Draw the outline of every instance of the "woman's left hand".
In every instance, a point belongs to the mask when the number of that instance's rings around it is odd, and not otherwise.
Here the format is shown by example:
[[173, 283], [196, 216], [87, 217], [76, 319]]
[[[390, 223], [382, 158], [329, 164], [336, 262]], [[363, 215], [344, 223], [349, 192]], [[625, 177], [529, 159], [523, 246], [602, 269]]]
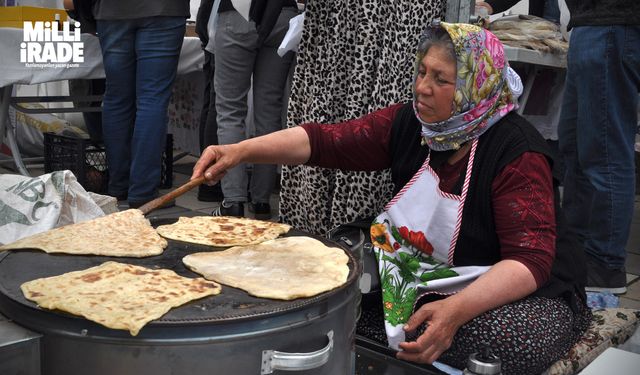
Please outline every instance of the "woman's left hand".
[[414, 342], [403, 342], [398, 346], [405, 351], [397, 353], [397, 358], [420, 363], [432, 363], [446, 350], [451, 346], [455, 334], [462, 325], [474, 318], [487, 311], [520, 299], [534, 292], [537, 288], [537, 284], [530, 270], [521, 262], [514, 260], [502, 260], [491, 267], [489, 271], [482, 275], [461, 291], [444, 299], [424, 305], [415, 312], [404, 327], [405, 331], [413, 331], [424, 321], [427, 325], [425, 332]]
[[397, 358], [400, 359], [420, 363], [433, 363], [445, 351], [451, 346], [454, 336], [459, 328], [463, 324], [457, 318], [460, 314], [455, 299], [449, 297], [445, 299], [425, 304], [421, 307], [411, 316], [404, 329], [407, 332], [415, 330], [423, 321], [427, 327], [423, 334], [414, 342], [405, 342], [398, 344], [403, 351], [397, 352]]

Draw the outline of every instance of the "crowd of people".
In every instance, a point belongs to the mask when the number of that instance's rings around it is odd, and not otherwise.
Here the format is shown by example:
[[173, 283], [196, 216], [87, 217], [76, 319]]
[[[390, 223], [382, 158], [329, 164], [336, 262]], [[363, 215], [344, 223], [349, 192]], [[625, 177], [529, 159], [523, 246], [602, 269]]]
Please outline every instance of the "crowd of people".
[[[538, 374], [563, 355], [580, 339], [591, 319], [584, 290], [606, 291], [618, 294], [626, 292], [625, 257], [635, 198], [635, 141], [640, 74], [640, 5], [633, 0], [569, 0], [571, 37], [567, 63], [567, 76], [558, 134], [565, 175], [553, 177], [554, 157], [543, 137], [516, 111], [523, 84], [506, 59], [502, 43], [490, 32], [475, 25], [420, 20], [426, 31], [415, 36], [412, 99], [385, 106], [361, 117], [335, 123], [306, 122], [281, 131], [285, 84], [294, 55], [277, 56], [277, 49], [298, 9], [296, 0], [203, 0], [196, 20], [205, 56], [205, 99], [200, 124], [201, 155], [191, 178], [205, 176], [209, 184], [200, 188], [199, 199], [221, 202], [212, 215], [244, 217], [246, 202], [257, 218], [271, 218], [269, 199], [277, 180], [276, 165], [302, 165], [353, 171], [391, 171], [392, 197], [372, 220], [370, 232], [383, 288], [377, 317], [370, 322], [400, 359], [422, 363], [442, 362], [464, 369], [467, 358], [483, 342], [500, 342], [492, 349], [503, 362], [503, 374]], [[167, 109], [189, 10], [189, 1], [173, 0], [132, 2], [97, 0], [92, 8], [103, 53], [106, 76], [102, 123], [109, 170], [109, 193], [136, 207], [158, 196], [161, 156], [167, 128]], [[556, 21], [559, 17], [557, 1], [530, 0], [530, 13]], [[489, 0], [476, 2], [491, 14], [507, 9], [519, 1]], [[252, 90], [256, 137], [247, 138], [248, 91]]]
[[[142, 1], [136, 2], [98, 0], [90, 2], [66, 0], [65, 7], [82, 22], [84, 30], [96, 32], [101, 46], [106, 77], [104, 81], [74, 80], [71, 86], [72, 92], [95, 93], [103, 85], [104, 96], [101, 119], [86, 113], [85, 119], [92, 140], [105, 145], [109, 173], [108, 194], [128, 203], [129, 207], [138, 207], [158, 196], [168, 121], [167, 110], [176, 73], [187, 20], [190, 15], [190, 2], [185, 0]], [[247, 137], [248, 92], [252, 90], [254, 111], [261, 115], [253, 117], [256, 135], [262, 135], [283, 128], [282, 115], [286, 81], [293, 58], [293, 51], [279, 57], [277, 50], [288, 29], [290, 19], [299, 13], [296, 0], [270, 1], [262, 0], [233, 2], [229, 0], [213, 1], [203, 0], [199, 9], [197, 29], [203, 45], [205, 82], [204, 103], [200, 118], [200, 137], [201, 148], [211, 144], [237, 142]], [[250, 182], [245, 165], [232, 170], [220, 185], [200, 187], [198, 198], [203, 201], [222, 201], [214, 215], [244, 216], [244, 205], [251, 197], [250, 208], [258, 218], [271, 219], [270, 196], [276, 185], [276, 165], [260, 165], [253, 167]], [[246, 5], [246, 14], [236, 10], [236, 3]]]

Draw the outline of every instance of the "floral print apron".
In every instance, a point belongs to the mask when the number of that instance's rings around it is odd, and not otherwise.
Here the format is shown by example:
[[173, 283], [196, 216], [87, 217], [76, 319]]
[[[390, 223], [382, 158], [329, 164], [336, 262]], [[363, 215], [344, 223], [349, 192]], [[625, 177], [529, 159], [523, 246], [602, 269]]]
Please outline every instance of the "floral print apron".
[[453, 263], [454, 253], [462, 219], [463, 206], [466, 199], [477, 143], [477, 138], [472, 144], [461, 195], [450, 194], [439, 190], [439, 179], [435, 172], [429, 165], [430, 155], [412, 178], [387, 205], [384, 212], [375, 219], [371, 227], [371, 237], [378, 261], [382, 293], [385, 325], [389, 346], [397, 350], [399, 343], [405, 341], [403, 327], [413, 312], [418, 297], [426, 294], [435, 293], [443, 295], [451, 295], [461, 290], [490, 268], [489, 266], [474, 266], [456, 267]]

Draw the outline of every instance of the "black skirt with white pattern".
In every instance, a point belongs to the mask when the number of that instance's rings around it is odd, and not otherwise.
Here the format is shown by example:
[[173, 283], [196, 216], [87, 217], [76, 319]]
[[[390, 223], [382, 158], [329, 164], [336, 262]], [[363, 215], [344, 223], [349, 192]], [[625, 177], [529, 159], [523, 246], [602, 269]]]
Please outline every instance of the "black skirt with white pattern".
[[[585, 332], [592, 318], [591, 311], [584, 302], [577, 307], [579, 311], [573, 312], [564, 298], [528, 297], [489, 311], [464, 324], [455, 335], [451, 347], [440, 356], [439, 361], [460, 369], [465, 368], [469, 354], [480, 351], [485, 344], [490, 346], [492, 352], [502, 360], [502, 375], [514, 374], [521, 375], [542, 373], [556, 361], [563, 357]], [[365, 303], [357, 327], [357, 334], [387, 345], [381, 304], [375, 305]]]

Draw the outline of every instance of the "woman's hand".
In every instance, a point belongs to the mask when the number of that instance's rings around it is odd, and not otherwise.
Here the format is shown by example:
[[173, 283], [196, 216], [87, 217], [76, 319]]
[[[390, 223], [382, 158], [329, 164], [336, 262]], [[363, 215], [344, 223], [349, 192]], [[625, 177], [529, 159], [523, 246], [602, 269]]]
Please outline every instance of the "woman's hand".
[[221, 180], [226, 173], [227, 170], [234, 167], [243, 161], [242, 153], [240, 144], [232, 144], [230, 145], [215, 145], [207, 147], [203, 152], [201, 156], [194, 166], [193, 172], [191, 179], [197, 178], [204, 174], [208, 184], [213, 184]]
[[397, 353], [397, 358], [400, 359], [420, 363], [433, 363], [445, 351], [451, 346], [454, 336], [462, 324], [466, 323], [458, 318], [460, 309], [457, 305], [456, 300], [449, 297], [445, 299], [425, 304], [421, 307], [411, 316], [404, 328], [406, 332], [414, 331], [423, 321], [427, 327], [424, 333], [414, 342], [405, 342], [398, 344], [403, 351]]
[[485, 273], [461, 291], [445, 299], [430, 303], [424, 305], [413, 314], [405, 326], [405, 331], [412, 331], [424, 321], [427, 325], [425, 332], [414, 342], [405, 342], [398, 345], [405, 351], [397, 353], [397, 358], [405, 360], [423, 363], [432, 363], [446, 350], [452, 345], [453, 338], [460, 327], [467, 322], [487, 311], [525, 297], [538, 289], [535, 280], [531, 272], [524, 264], [514, 260], [502, 260], [494, 265]]
[[241, 163], [275, 164], [296, 165], [306, 162], [311, 154], [311, 148], [309, 138], [305, 130], [301, 126], [282, 130], [259, 137], [249, 139], [235, 144], [210, 146], [205, 149], [194, 167], [191, 179], [197, 178], [204, 174], [208, 184], [217, 183], [226, 173], [230, 169]]

